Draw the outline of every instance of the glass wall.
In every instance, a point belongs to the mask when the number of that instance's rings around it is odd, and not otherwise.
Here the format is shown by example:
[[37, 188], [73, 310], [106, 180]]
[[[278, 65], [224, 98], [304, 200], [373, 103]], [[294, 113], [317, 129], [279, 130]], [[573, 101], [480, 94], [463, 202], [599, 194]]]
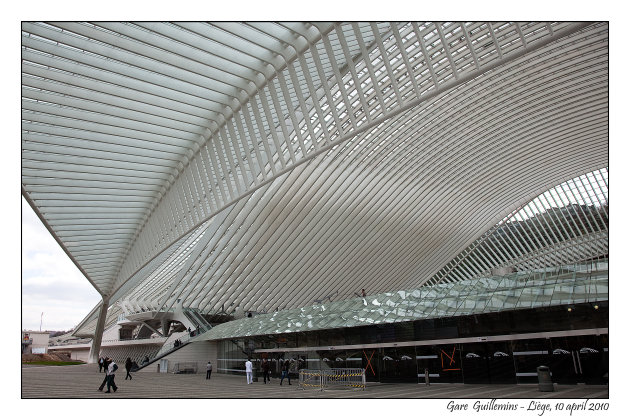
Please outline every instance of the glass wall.
[[[249, 357], [246, 351], [248, 347], [246, 340], [240, 339], [241, 340], [234, 339], [236, 340], [223, 340], [218, 343], [217, 373], [240, 374], [245, 374], [245, 363]], [[253, 358], [251, 362], [256, 362]]]
[[416, 347], [411, 347], [397, 347], [383, 348], [379, 360], [381, 363], [380, 373], [380, 382], [418, 382], [416, 358]]
[[500, 384], [512, 384], [516, 382], [515, 367], [512, 353], [510, 347], [510, 342], [492, 342], [488, 343], [485, 343], [485, 352], [487, 356], [488, 364], [487, 362], [488, 372], [487, 374], [489, 383]]
[[550, 358], [549, 367], [553, 374], [553, 381], [562, 384], [578, 383], [595, 384], [603, 384], [608, 382], [608, 335], [598, 336], [581, 336], [554, 338], [549, 340]]
[[[582, 304], [542, 309], [524, 310], [451, 318], [282, 334], [221, 341], [219, 345], [219, 373], [244, 373], [244, 364], [250, 354], [257, 369], [263, 357], [270, 358], [272, 376], [280, 376], [282, 362], [290, 359], [293, 377], [301, 369], [352, 368], [364, 368], [368, 381], [392, 382], [424, 382], [426, 372], [431, 382], [485, 384], [537, 383], [537, 367], [545, 365], [551, 369], [553, 382], [564, 384], [586, 383], [590, 384], [607, 383], [608, 365], [608, 336], [571, 336], [547, 339], [527, 339], [510, 341], [492, 342], [483, 337], [492, 335], [608, 327], [608, 302], [597, 304]], [[478, 342], [422, 346], [395, 346], [371, 347], [349, 350], [335, 347], [361, 344], [368, 345], [427, 340], [454, 339], [478, 337]], [[310, 350], [314, 347], [330, 347], [325, 350]], [[302, 347], [306, 350], [291, 350]]]
[[513, 355], [516, 373], [515, 374], [518, 383], [537, 383], [537, 366], [550, 366], [551, 359], [548, 340], [544, 339], [532, 339], [530, 340], [521, 340], [512, 342]]

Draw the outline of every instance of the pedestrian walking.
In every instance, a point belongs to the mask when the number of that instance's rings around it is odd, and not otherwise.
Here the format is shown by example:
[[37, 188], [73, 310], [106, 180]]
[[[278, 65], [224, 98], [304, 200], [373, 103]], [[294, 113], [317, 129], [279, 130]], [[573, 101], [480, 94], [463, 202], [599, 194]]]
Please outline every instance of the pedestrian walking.
[[99, 368], [99, 373], [102, 372], [104, 361], [104, 359], [101, 355], [98, 360]]
[[212, 365], [211, 361], [208, 361], [207, 365], [206, 374], [206, 380], [209, 380], [211, 377], [212, 369]]
[[245, 363], [245, 368], [246, 374], [247, 384], [249, 384], [253, 383], [253, 371], [252, 366], [251, 359], [248, 359]]
[[265, 385], [267, 382], [268, 379], [270, 384], [270, 365], [267, 359], [263, 359], [262, 366], [261, 365], [263, 372], [263, 378]]
[[128, 377], [131, 381], [132, 377], [130, 374], [130, 371], [132, 367], [133, 364], [130, 358], [128, 357], [125, 363], [126, 374], [125, 381], [127, 378]]
[[288, 379], [288, 384], [291, 385], [289, 373], [290, 366], [290, 362], [288, 358], [283, 364], [282, 367], [282, 374], [280, 384], [282, 387], [282, 383], [285, 377]]
[[118, 388], [115, 383], [115, 372], [118, 368], [117, 364], [110, 359], [110, 361], [109, 365], [107, 369], [107, 391], [104, 393], [110, 393], [110, 389], [114, 388], [113, 389], [113, 391], [116, 392]]
[[111, 359], [104, 357], [103, 360], [103, 366], [105, 373], [104, 379], [98, 389], [101, 392], [107, 383], [108, 376], [107, 371], [109, 364]]

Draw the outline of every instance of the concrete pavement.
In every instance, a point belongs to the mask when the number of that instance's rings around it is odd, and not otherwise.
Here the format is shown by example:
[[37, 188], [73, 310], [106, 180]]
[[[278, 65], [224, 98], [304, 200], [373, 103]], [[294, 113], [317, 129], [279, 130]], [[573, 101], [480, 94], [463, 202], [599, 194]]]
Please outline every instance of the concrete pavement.
[[290, 387], [287, 381], [281, 387], [279, 378], [272, 378], [270, 385], [259, 381], [247, 386], [245, 376], [228, 375], [213, 373], [211, 380], [205, 380], [205, 372], [197, 374], [166, 374], [146, 369], [132, 374], [133, 380], [125, 380], [124, 368], [119, 369], [116, 376], [116, 383], [120, 389], [115, 393], [106, 394], [97, 390], [104, 376], [96, 365], [51, 366], [22, 365], [22, 398], [175, 398], [313, 398], [368, 398], [461, 399], [465, 398], [482, 399], [488, 398], [531, 399], [586, 398], [593, 399], [609, 397], [609, 390], [607, 385], [556, 385], [555, 392], [540, 392], [537, 385], [479, 385], [457, 384], [435, 384], [428, 386], [421, 384], [390, 384], [368, 383], [366, 390], [344, 389], [332, 389], [321, 392], [313, 389], [305, 390], [298, 389], [297, 380], [293, 380]]

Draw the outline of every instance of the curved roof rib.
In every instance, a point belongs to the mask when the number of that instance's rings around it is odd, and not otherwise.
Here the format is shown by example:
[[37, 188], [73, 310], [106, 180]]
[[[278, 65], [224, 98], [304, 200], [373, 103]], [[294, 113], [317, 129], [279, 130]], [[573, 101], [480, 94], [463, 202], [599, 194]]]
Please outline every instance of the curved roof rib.
[[[504, 217], [552, 185], [608, 166], [608, 25], [604, 23], [485, 23], [481, 22], [443, 23], [40, 23], [22, 23], [22, 191], [58, 241], [101, 294], [119, 297], [133, 290], [149, 304], [169, 305], [179, 297], [209, 312], [232, 305], [260, 311], [280, 306], [295, 307], [335, 293], [340, 298], [364, 287], [373, 292], [414, 287], [424, 283]], [[168, 293], [152, 294], [144, 282], [183, 242], [191, 243], [183, 269], [171, 271]], [[213, 216], [223, 220], [221, 228], [211, 228]], [[199, 241], [191, 239], [210, 229]]]

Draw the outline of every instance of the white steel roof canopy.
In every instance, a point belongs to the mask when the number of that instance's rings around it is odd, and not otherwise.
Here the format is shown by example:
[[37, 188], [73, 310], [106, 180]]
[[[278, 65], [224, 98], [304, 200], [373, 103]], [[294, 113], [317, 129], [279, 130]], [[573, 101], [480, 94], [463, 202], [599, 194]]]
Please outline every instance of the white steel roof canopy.
[[[120, 297], [151, 277], [137, 297], [167, 307], [177, 295], [211, 312], [234, 305], [253, 310], [307, 304], [329, 292], [347, 295], [366, 286], [372, 292], [415, 287], [425, 282], [496, 223], [540, 193], [577, 176], [608, 166], [608, 23], [520, 22], [362, 23], [199, 22], [22, 23], [22, 192], [58, 241], [100, 294]], [[180, 252], [187, 260], [163, 275], [165, 261]]]

